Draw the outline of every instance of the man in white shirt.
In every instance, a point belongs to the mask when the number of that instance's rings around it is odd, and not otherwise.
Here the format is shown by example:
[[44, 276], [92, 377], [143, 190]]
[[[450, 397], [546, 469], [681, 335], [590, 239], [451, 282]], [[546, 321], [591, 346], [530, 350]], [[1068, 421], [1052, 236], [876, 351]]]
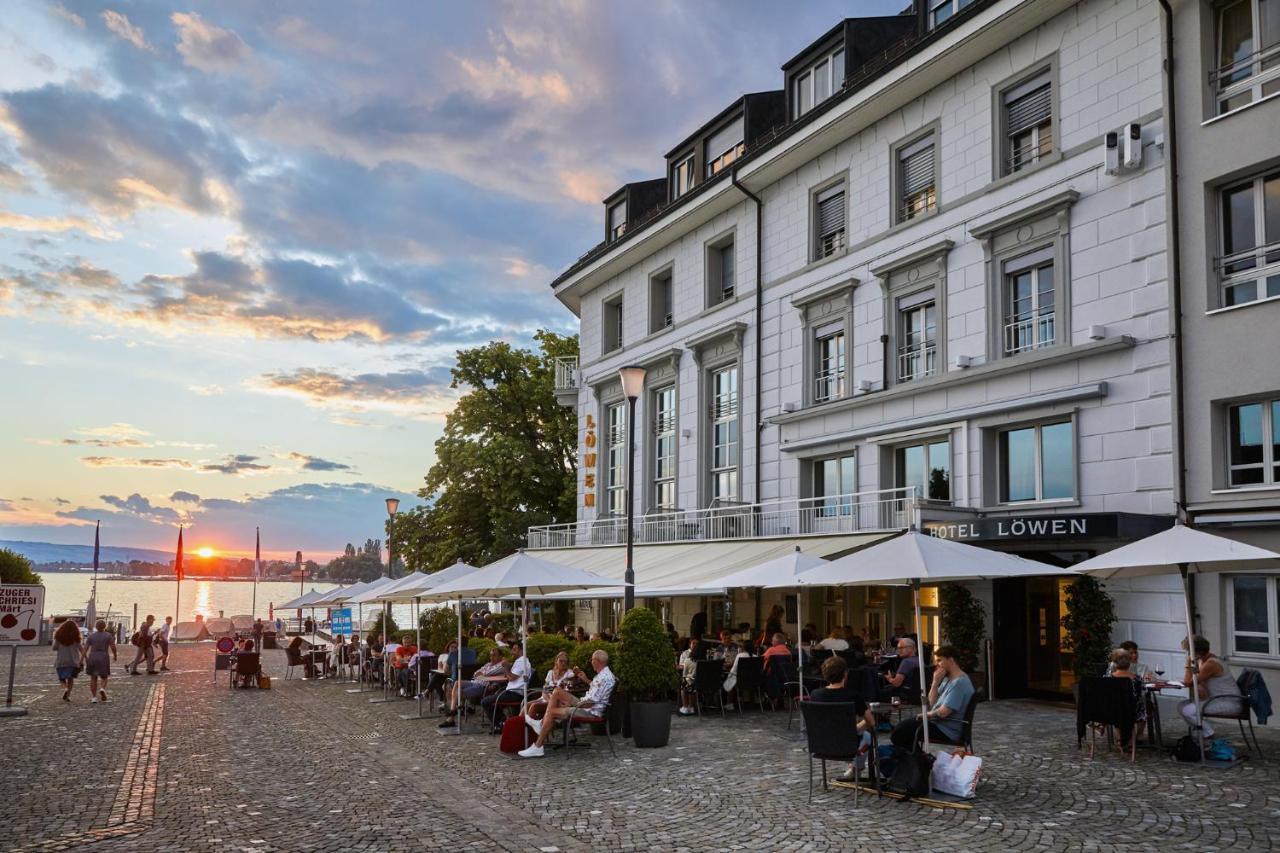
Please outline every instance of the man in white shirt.
[[160, 653], [158, 661], [159, 669], [163, 671], [168, 671], [167, 660], [169, 656], [169, 646], [170, 638], [173, 626], [173, 616], [166, 616], [164, 623], [155, 634]]
[[[580, 709], [594, 716], [605, 717], [617, 679], [608, 667], [608, 652], [598, 648], [592, 655], [591, 664], [595, 674], [590, 680], [590, 688], [581, 700], [562, 688], [557, 688], [548, 702], [546, 713], [541, 720], [526, 718], [529, 726], [539, 734], [534, 744], [518, 753], [523, 758], [543, 757], [544, 753], [544, 743], [559, 723]], [[586, 681], [588, 676], [575, 666], [574, 672], [578, 678]]]
[[498, 703], [517, 702], [522, 701], [525, 689], [534, 672], [530, 661], [524, 654], [523, 642], [516, 640], [511, 643], [510, 647], [514, 655], [514, 660], [504, 673], [507, 679], [507, 685], [501, 692], [489, 694], [482, 698], [481, 703], [482, 709], [492, 722], [494, 732], [499, 734], [501, 725], [497, 717]]

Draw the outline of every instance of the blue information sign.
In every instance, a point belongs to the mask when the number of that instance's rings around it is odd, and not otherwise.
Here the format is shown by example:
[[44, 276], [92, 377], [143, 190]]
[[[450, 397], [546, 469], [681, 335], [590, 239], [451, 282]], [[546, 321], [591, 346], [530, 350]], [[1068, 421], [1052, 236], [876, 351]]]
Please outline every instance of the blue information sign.
[[350, 635], [352, 631], [352, 616], [350, 608], [342, 608], [331, 611], [330, 622], [330, 633], [333, 635]]

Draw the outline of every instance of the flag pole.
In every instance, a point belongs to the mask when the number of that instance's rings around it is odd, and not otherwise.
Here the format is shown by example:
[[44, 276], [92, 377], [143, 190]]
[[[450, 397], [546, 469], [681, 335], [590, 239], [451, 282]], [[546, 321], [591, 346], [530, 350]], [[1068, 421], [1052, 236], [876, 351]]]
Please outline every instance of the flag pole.
[[180, 621], [180, 594], [181, 582], [183, 575], [183, 528], [181, 523], [179, 533], [175, 563], [175, 569], [177, 584], [177, 589], [175, 601], [175, 613], [174, 615], [175, 623]]
[[260, 528], [255, 528], [255, 555], [254, 574], [252, 598], [251, 611], [251, 617], [256, 619], [256, 597], [257, 587], [260, 575], [261, 564], [260, 547]]

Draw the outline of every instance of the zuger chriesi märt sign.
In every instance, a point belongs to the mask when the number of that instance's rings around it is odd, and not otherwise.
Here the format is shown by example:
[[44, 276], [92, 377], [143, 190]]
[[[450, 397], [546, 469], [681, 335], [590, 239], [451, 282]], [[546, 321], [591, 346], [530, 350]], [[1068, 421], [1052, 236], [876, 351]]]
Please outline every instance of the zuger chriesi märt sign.
[[1089, 514], [993, 517], [959, 521], [925, 521], [922, 526], [929, 534], [942, 538], [964, 541], [1010, 541], [1076, 539], [1122, 539], [1129, 540], [1143, 537], [1167, 528], [1172, 525], [1172, 517], [1148, 516], [1119, 513], [1095, 513]]

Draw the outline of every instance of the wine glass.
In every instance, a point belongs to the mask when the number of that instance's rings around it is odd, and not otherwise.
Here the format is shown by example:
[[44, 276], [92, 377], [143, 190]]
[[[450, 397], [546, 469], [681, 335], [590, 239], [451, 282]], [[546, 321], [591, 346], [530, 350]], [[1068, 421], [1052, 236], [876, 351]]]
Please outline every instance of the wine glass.
[[1157, 664], [1154, 670], [1158, 681], [1162, 681], [1165, 671], [1163, 664]]

